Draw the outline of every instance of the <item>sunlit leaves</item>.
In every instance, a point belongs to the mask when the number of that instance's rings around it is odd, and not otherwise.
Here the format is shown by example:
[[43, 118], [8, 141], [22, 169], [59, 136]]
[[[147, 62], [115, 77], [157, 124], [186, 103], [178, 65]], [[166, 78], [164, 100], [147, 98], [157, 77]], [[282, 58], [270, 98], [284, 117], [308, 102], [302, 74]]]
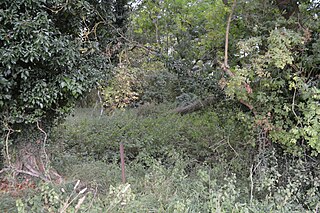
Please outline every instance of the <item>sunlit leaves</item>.
[[109, 83], [109, 86], [101, 88], [103, 94], [104, 106], [112, 110], [116, 108], [123, 108], [128, 106], [136, 102], [140, 98], [142, 91], [142, 87], [143, 79], [140, 79], [139, 72], [142, 72], [137, 69], [126, 67], [117, 67], [117, 73], [114, 77]]
[[298, 33], [295, 33], [284, 28], [285, 29], [279, 30], [273, 30], [270, 34], [269, 38], [268, 39], [268, 47], [269, 51], [267, 52], [266, 57], [268, 57], [270, 63], [274, 64], [277, 68], [283, 69], [287, 64], [292, 64], [293, 60], [294, 60], [293, 55], [294, 53], [291, 48], [297, 45], [302, 43], [302, 40]]

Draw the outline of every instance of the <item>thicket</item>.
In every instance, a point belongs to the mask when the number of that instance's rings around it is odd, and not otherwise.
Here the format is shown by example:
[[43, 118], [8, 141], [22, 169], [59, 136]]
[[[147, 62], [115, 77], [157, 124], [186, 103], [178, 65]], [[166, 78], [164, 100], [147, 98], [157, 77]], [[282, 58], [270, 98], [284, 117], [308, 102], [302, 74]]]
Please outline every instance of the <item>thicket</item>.
[[243, 121], [249, 126], [253, 125], [264, 130], [272, 141], [282, 144], [283, 148], [295, 154], [302, 154], [306, 149], [313, 155], [317, 155], [319, 147], [319, 81], [319, 23], [318, 18], [319, 4], [313, 2], [277, 1], [273, 2], [257, 1], [253, 2], [239, 1], [228, 2], [218, 1], [183, 1], [143, 1], [135, 6], [129, 18], [130, 24], [127, 31], [123, 36], [127, 36], [127, 45], [120, 55], [120, 66], [109, 86], [102, 86], [105, 106], [112, 108], [119, 107], [136, 106], [145, 102], [160, 102], [171, 101], [175, 99], [188, 103], [201, 99], [211, 101], [215, 103], [230, 98], [239, 102], [251, 113], [243, 113]]
[[[147, 211], [176, 212], [317, 212], [319, 208], [319, 151], [320, 147], [319, 66], [319, 3], [311, 1], [214, 1], [210, 0], [148, 1], [83, 1], [78, 2], [60, 1], [5, 1], [0, 4], [0, 48], [2, 60], [0, 64], [0, 117], [3, 122], [0, 132], [3, 136], [1, 141], [7, 165], [0, 172], [12, 171], [1, 183], [1, 191], [6, 191], [0, 204], [8, 211], [15, 211], [15, 204], [19, 212], [75, 212], [79, 211], [102, 212], [143, 212]], [[51, 132], [52, 123], [67, 114], [77, 98], [89, 91], [93, 84], [97, 85], [93, 102], [83, 105], [101, 107], [100, 114], [93, 110], [80, 109]], [[126, 152], [127, 184], [120, 184], [120, 175], [118, 147], [120, 142], [124, 143]], [[46, 182], [36, 183], [20, 173], [38, 177]], [[49, 183], [54, 174], [62, 182], [60, 186]], [[11, 198], [15, 196], [20, 198], [15, 203]]]
[[[55, 129], [51, 137], [50, 147], [53, 166], [63, 175], [66, 181], [60, 185], [54, 185], [47, 183], [38, 183], [37, 188], [27, 191], [17, 191], [19, 198], [16, 202], [7, 194], [2, 195], [1, 206], [9, 211], [30, 212], [45, 211], [58, 212], [65, 208], [66, 211], [91, 212], [139, 212], [144, 211], [171, 212], [315, 212], [319, 207], [319, 171], [318, 161], [310, 159], [308, 155], [299, 158], [287, 153], [283, 153], [275, 143], [264, 147], [253, 147], [251, 141], [262, 136], [243, 128], [237, 119], [218, 114], [212, 109], [184, 116], [168, 113], [174, 106], [162, 105], [116, 112], [111, 116], [100, 116], [98, 111], [90, 109], [80, 109], [67, 119], [65, 123]], [[119, 164], [119, 142], [124, 142], [126, 157], [126, 184], [121, 184], [121, 170]]]

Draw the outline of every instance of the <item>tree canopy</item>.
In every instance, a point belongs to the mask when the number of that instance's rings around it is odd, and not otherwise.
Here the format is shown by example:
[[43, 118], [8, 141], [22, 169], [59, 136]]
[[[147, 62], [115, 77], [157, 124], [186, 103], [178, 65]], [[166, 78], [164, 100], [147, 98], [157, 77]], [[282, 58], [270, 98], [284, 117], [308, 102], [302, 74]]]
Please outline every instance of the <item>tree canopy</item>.
[[185, 93], [203, 97], [220, 94], [220, 101], [228, 99], [236, 100], [249, 111], [237, 116], [245, 122], [248, 122], [248, 128], [262, 129], [273, 142], [278, 142], [293, 152], [301, 150], [303, 144], [307, 143], [310, 149], [320, 152], [319, 123], [319, 38], [319, 3], [311, 1], [229, 1], [167, 1], [143, 1], [132, 16], [132, 33], [137, 40], [156, 49], [159, 54], [156, 59], [162, 61], [168, 70], [178, 76], [178, 95]]

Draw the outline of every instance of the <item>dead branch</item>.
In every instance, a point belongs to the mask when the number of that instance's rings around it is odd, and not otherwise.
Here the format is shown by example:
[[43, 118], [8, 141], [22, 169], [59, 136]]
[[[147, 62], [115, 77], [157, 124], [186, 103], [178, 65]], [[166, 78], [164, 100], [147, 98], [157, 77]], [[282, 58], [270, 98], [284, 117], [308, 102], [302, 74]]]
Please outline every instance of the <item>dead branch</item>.
[[[25, 144], [21, 144], [21, 147], [17, 147], [19, 151], [16, 156], [16, 158], [14, 162], [11, 161], [11, 157], [9, 151], [9, 139], [10, 135], [15, 131], [6, 124], [4, 125], [8, 131], [5, 138], [5, 149], [6, 157], [8, 165], [0, 171], [0, 174], [7, 172], [11, 172], [15, 178], [19, 174], [23, 174], [38, 178], [44, 181], [49, 182], [53, 179], [59, 183], [63, 180], [62, 178], [54, 169], [48, 168], [49, 159], [45, 149], [47, 138], [47, 134], [40, 126], [38, 121], [37, 123], [37, 127], [44, 135], [43, 143], [41, 149], [37, 148], [34, 144], [29, 143]], [[45, 164], [40, 157], [45, 155]], [[38, 140], [37, 143], [41, 143], [41, 140]]]
[[49, 158], [48, 160], [48, 155], [47, 155], [45, 146], [46, 146], [47, 137], [47, 133], [40, 127], [39, 122], [38, 120], [37, 123], [37, 127], [44, 135], [42, 150], [44, 155], [45, 155], [45, 163], [44, 168], [46, 169], [48, 164]]
[[30, 176], [39, 178], [46, 182], [50, 182], [51, 181], [47, 178], [38, 173], [34, 173], [30, 171], [20, 170], [13, 168], [14, 171], [18, 173], [26, 174]]
[[7, 123], [4, 123], [4, 125], [7, 131], [8, 131], [6, 135], [5, 142], [5, 150], [6, 156], [5, 156], [8, 162], [9, 166], [11, 166], [11, 159], [9, 151], [9, 139], [10, 135], [15, 131], [13, 129], [9, 127]]
[[198, 100], [194, 102], [189, 105], [183, 107], [179, 107], [174, 110], [175, 113], [179, 113], [179, 114], [183, 115], [197, 111], [198, 111], [202, 109], [211, 105], [216, 102], [216, 98], [214, 96], [210, 96], [203, 100]]

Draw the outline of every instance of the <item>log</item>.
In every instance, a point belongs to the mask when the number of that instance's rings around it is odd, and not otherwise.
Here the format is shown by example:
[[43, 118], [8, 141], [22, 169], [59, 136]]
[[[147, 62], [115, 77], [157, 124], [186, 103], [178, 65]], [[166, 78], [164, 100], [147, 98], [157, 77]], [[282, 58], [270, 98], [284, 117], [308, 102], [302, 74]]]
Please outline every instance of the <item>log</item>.
[[179, 113], [179, 114], [183, 115], [197, 111], [198, 111], [211, 105], [215, 103], [216, 101], [216, 97], [214, 96], [210, 96], [202, 100], [198, 100], [193, 102], [190, 104], [186, 106], [176, 108], [174, 111], [175, 113]]

